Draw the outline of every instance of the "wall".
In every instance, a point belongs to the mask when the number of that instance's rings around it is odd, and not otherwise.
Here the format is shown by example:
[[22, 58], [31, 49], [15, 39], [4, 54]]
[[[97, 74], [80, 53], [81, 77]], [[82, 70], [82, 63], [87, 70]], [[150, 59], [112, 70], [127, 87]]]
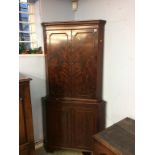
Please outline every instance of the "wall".
[[[33, 116], [34, 136], [36, 142], [41, 140], [43, 139], [42, 118], [42, 114], [41, 97], [45, 96], [46, 92], [46, 83], [45, 78], [46, 80], [45, 73], [45, 63], [44, 56], [19, 56], [19, 71], [22, 73], [27, 75], [33, 79], [31, 82], [31, 99]], [[36, 19], [37, 23], [37, 31], [39, 43], [39, 45], [43, 45], [42, 40], [42, 28], [39, 24], [43, 22], [56, 21], [73, 20], [74, 15], [72, 11], [71, 10], [71, 5], [70, 0], [41, 0], [39, 4], [37, 1], [35, 8], [38, 13], [38, 15]], [[39, 14], [38, 10], [39, 11], [41, 12]]]
[[116, 122], [125, 117], [129, 117], [134, 118], [134, 0], [79, 0], [77, 13], [76, 11], [75, 16], [75, 20], [101, 19], [107, 20], [105, 27], [105, 36], [104, 57], [105, 55], [104, 62], [104, 83], [103, 87], [104, 91], [103, 97], [107, 102], [107, 126], [108, 126]]
[[42, 21], [46, 22], [47, 20], [47, 22], [54, 21], [59, 21], [72, 20], [74, 19], [74, 15], [71, 8], [71, 0], [41, 0], [41, 11], [42, 17], [41, 15]]
[[45, 72], [45, 64], [44, 57], [42, 56], [20, 56], [19, 61], [19, 70], [21, 73], [26, 75], [32, 78], [32, 81], [30, 82], [31, 100], [32, 107], [33, 119], [34, 135], [35, 141], [40, 141], [38, 140], [43, 139], [42, 118], [42, 110], [41, 101], [41, 97], [44, 97], [46, 93], [46, 89]]

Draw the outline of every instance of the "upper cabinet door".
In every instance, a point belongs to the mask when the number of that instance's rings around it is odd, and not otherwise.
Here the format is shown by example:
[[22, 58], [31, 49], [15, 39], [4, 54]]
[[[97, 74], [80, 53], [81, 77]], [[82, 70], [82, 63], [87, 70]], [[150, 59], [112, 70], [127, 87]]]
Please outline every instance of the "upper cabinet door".
[[97, 62], [98, 44], [98, 29], [88, 28], [84, 28], [86, 29], [82, 29], [72, 30], [72, 76], [72, 86], [73, 90], [72, 91], [72, 97], [85, 98], [96, 98], [96, 92], [97, 82], [96, 84], [97, 78]]
[[58, 29], [60, 30], [52, 30], [46, 31], [46, 45], [47, 59], [48, 75], [49, 87], [49, 91], [50, 95], [57, 97], [70, 97], [71, 95], [71, 80], [70, 55], [71, 50], [70, 47], [71, 34], [71, 30], [64, 30]]

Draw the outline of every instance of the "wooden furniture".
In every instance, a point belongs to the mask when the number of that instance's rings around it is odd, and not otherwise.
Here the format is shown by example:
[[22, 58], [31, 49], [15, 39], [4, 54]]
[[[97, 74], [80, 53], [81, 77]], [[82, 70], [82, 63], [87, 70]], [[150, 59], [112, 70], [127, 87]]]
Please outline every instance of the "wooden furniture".
[[129, 118], [126, 118], [121, 121], [108, 128], [105, 130], [94, 135], [94, 155], [134, 155], [135, 153], [135, 122], [134, 120]]
[[48, 95], [43, 99], [44, 105], [45, 129], [45, 144], [46, 150], [50, 152], [54, 149], [63, 148], [67, 148], [87, 150], [92, 150], [92, 146], [93, 142], [92, 135], [101, 130], [104, 129], [105, 109], [105, 104], [102, 100], [102, 81], [103, 59], [103, 41], [104, 27], [105, 21], [99, 20], [93, 21], [81, 21], [63, 22], [43, 23], [44, 41], [45, 52], [46, 58], [46, 63]]
[[19, 155], [35, 155], [34, 142], [33, 132], [32, 117], [31, 103], [30, 98], [30, 92], [29, 83], [31, 79], [20, 75], [19, 84]]

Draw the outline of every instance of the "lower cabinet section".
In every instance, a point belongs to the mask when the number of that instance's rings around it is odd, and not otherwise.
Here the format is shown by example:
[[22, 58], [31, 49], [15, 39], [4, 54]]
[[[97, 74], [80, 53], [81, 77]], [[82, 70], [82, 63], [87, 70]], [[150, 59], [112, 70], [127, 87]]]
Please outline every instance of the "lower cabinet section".
[[93, 141], [92, 136], [99, 131], [99, 112], [98, 107], [99, 109], [98, 103], [95, 102], [93, 103], [77, 101], [46, 101], [45, 99], [44, 104], [44, 118], [45, 124], [44, 122], [45, 140], [45, 146], [47, 151], [53, 151], [54, 149], [63, 148], [68, 148], [86, 150], [92, 150]]

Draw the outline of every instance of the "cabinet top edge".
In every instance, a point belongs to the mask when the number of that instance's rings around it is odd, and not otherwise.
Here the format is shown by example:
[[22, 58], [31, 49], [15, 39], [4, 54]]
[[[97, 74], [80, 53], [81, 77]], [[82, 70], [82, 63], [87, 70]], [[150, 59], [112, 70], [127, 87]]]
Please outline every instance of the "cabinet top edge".
[[50, 25], [48, 26], [62, 25], [70, 25], [68, 26], [72, 25], [83, 24], [81, 25], [94, 24], [103, 24], [103, 25], [107, 22], [104, 20], [87, 20], [83, 21], [62, 21], [58, 22], [60, 21], [50, 22], [44, 22], [43, 21], [42, 26], [47, 26]]
[[27, 77], [27, 76], [20, 73], [19, 76], [19, 82], [24, 82], [32, 80], [31, 78]]

